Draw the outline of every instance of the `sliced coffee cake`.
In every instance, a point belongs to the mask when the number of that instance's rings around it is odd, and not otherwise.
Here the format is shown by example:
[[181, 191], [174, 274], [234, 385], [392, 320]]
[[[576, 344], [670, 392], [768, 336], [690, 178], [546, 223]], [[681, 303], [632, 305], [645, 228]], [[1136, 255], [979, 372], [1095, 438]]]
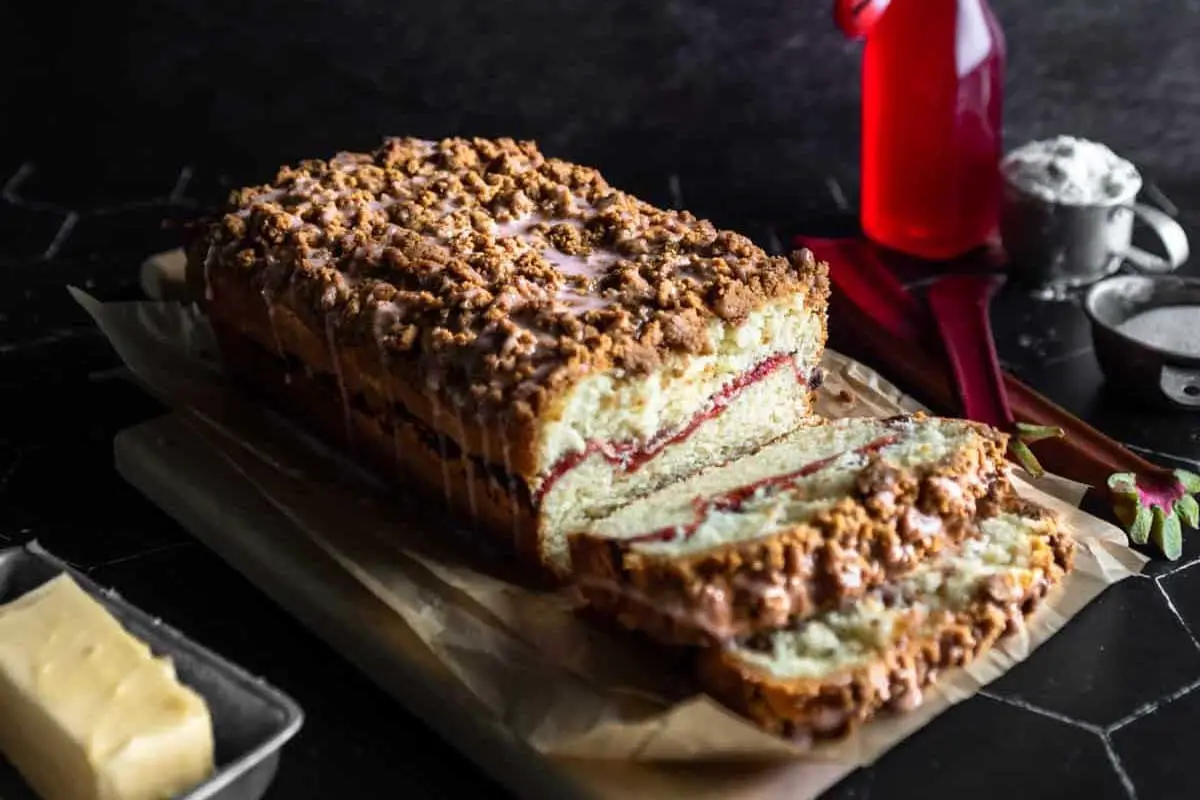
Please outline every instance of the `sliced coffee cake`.
[[714, 648], [701, 653], [700, 680], [709, 693], [771, 732], [786, 736], [818, 739], [839, 737], [884, 711], [908, 711], [923, 702], [923, 693], [944, 671], [973, 660], [1030, 616], [1050, 589], [1060, 583], [1072, 565], [1074, 544], [1051, 513], [1012, 497], [999, 512], [978, 522], [978, 534], [928, 560], [898, 582], [877, 588], [855, 602], [817, 616], [786, 630], [758, 635], [725, 649]]
[[915, 568], [928, 555], [961, 540], [981, 503], [1003, 497], [1010, 491], [1003, 467], [1006, 437], [992, 428], [965, 421], [913, 415], [886, 419], [847, 419], [804, 427], [738, 462], [704, 472], [632, 503], [570, 539], [577, 583], [596, 609], [616, 616], [623, 624], [669, 643], [717, 642], [776, 627], [839, 605]]

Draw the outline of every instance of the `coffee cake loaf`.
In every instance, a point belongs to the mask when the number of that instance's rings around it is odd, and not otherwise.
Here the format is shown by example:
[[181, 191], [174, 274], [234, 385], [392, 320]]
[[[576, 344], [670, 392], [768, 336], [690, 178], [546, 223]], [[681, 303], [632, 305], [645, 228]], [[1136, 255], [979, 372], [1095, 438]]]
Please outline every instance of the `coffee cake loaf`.
[[699, 675], [707, 692], [772, 733], [804, 740], [838, 738], [883, 712], [911, 710], [922, 703], [924, 692], [947, 670], [973, 661], [1007, 634], [1019, 628], [1072, 568], [1074, 543], [1050, 511], [1013, 498], [993, 514], [977, 521], [978, 532], [927, 560], [901, 580], [874, 589], [864, 597], [787, 629], [757, 635], [727, 648], [711, 648], [701, 654]]
[[281, 170], [271, 184], [235, 191], [225, 212], [189, 247], [189, 279], [203, 300], [231, 373], [393, 481], [421, 485], [513, 546], [524, 559], [564, 575], [570, 559], [564, 534], [653, 489], [754, 450], [806, 422], [826, 336], [827, 269], [806, 251], [771, 258], [745, 238], [683, 212], [663, 211], [610, 187], [596, 171], [542, 155], [533, 143], [483, 139], [430, 141], [391, 138], [373, 152], [309, 161]]
[[916, 415], [885, 419], [857, 418], [807, 426], [736, 462], [709, 470], [635, 501], [569, 538], [577, 582], [592, 606], [631, 627], [667, 643], [714, 643], [789, 624], [849, 601], [917, 567], [922, 560], [961, 540], [982, 508], [1003, 499], [1011, 490], [1004, 471], [1005, 435], [982, 424]]

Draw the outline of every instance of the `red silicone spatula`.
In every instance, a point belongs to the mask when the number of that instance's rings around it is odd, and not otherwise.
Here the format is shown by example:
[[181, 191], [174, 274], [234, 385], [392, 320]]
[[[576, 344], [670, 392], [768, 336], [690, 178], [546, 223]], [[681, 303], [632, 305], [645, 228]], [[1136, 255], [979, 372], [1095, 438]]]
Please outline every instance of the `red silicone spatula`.
[[[1000, 281], [991, 275], [950, 275], [938, 279], [929, 289], [928, 301], [962, 403], [964, 416], [1011, 433], [1011, 453], [1032, 474], [1039, 477], [1043, 471], [1027, 444], [1040, 440], [1065, 435], [1060, 427], [1017, 422], [1010, 405], [1007, 390], [994, 345], [989, 316], [990, 299]], [[1152, 537], [1156, 546], [1171, 560], [1179, 558], [1182, 546], [1182, 521], [1195, 528], [1200, 508], [1190, 493], [1200, 488], [1200, 477], [1181, 471], [1170, 473], [1158, 466], [1146, 472], [1111, 474], [1106, 482], [1114, 498], [1114, 509], [1135, 544], [1146, 544]]]
[[1061, 428], [1018, 423], [1013, 415], [994, 343], [990, 322], [989, 308], [991, 296], [1002, 280], [990, 274], [955, 274], [939, 278], [929, 288], [928, 301], [958, 392], [964, 416], [1010, 433], [1012, 437], [1010, 447], [1018, 462], [1036, 477], [1044, 471], [1028, 447], [1028, 443], [1064, 434]]

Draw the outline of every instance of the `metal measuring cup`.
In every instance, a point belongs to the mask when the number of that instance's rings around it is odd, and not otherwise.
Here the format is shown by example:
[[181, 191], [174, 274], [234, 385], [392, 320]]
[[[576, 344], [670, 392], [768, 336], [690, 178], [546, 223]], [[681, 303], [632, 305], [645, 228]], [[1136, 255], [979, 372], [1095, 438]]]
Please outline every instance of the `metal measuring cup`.
[[[1060, 202], [1036, 195], [1022, 187], [1002, 167], [1003, 183], [1000, 228], [1002, 243], [1010, 264], [1010, 272], [1015, 281], [1036, 287], [1068, 288], [1089, 284], [1115, 272], [1127, 261], [1141, 271], [1157, 273], [1171, 272], [1187, 261], [1189, 254], [1188, 239], [1182, 227], [1164, 211], [1136, 201], [1144, 183], [1139, 175], [1121, 195], [1090, 203]], [[1166, 256], [1159, 256], [1131, 245], [1135, 219], [1144, 224], [1157, 236]]]

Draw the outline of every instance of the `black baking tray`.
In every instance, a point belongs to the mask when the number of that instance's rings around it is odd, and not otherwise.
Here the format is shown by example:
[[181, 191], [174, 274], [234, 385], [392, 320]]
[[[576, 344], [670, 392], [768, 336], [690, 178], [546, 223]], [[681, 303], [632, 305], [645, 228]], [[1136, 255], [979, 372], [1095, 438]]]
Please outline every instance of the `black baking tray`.
[[[26, 546], [0, 550], [0, 604], [9, 602], [62, 573], [68, 571], [81, 587], [108, 609], [130, 633], [147, 643], [155, 654], [172, 658], [180, 680], [200, 694], [208, 704], [214, 728], [216, 771], [206, 782], [179, 796], [175, 800], [259, 800], [265, 793], [277, 771], [281, 748], [303, 725], [303, 713], [297, 704], [286, 695], [123, 600], [115, 592], [100, 587], [32, 542]], [[4, 800], [39, 800], [11, 765], [0, 756], [0, 797]]]

